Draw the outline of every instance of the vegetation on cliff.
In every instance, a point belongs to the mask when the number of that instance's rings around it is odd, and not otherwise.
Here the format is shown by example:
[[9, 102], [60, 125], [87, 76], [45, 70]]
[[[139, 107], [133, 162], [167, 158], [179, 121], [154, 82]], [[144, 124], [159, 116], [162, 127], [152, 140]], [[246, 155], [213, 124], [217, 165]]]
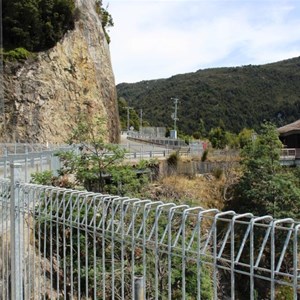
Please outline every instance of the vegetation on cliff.
[[109, 27], [113, 27], [114, 25], [113, 19], [111, 15], [108, 11], [108, 10], [103, 7], [103, 5], [102, 0], [96, 0], [96, 11], [101, 18], [101, 22], [107, 42], [110, 43], [110, 37], [108, 33], [108, 29]]
[[300, 119], [300, 57], [266, 65], [208, 69], [190, 73], [173, 76], [171, 78], [146, 81], [130, 84], [124, 83], [117, 85], [118, 96], [125, 98], [129, 106], [139, 109], [143, 109], [143, 118], [153, 126], [167, 126], [171, 128], [173, 123], [171, 116], [174, 109], [171, 97], [179, 97], [178, 114], [178, 129], [190, 135], [196, 132], [207, 132], [223, 123], [225, 130], [237, 133], [244, 128], [251, 128], [258, 129], [264, 120], [268, 120], [279, 126]]
[[[36, 52], [46, 50], [54, 46], [63, 36], [67, 31], [73, 29], [75, 20], [80, 14], [79, 10], [75, 8], [75, 4], [74, 0], [29, 0], [25, 1], [17, 0], [4, 0], [2, 9], [3, 11], [3, 46], [6, 52], [4, 53], [6, 57], [16, 59], [21, 58], [13, 52], [15, 48]], [[108, 41], [110, 40], [106, 28], [113, 25], [113, 20], [110, 14], [102, 6], [102, 1], [97, 0], [95, 9], [101, 18], [101, 23]], [[26, 58], [23, 54], [22, 59]]]
[[5, 0], [3, 2], [3, 43], [4, 49], [9, 50], [20, 47], [24, 48], [30, 51], [39, 51], [48, 49], [54, 46], [58, 40], [60, 40], [67, 30], [74, 28], [74, 19], [75, 7], [74, 0], [31, 0], [27, 1], [15, 0], [11, 1]]

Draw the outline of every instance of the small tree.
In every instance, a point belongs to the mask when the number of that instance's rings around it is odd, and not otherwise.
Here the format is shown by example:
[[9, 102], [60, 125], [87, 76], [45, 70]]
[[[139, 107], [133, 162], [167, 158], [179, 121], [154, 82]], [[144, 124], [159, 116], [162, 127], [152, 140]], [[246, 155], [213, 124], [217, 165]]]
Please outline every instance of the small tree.
[[244, 148], [247, 144], [251, 142], [254, 137], [255, 132], [254, 131], [253, 129], [249, 129], [245, 128], [238, 134], [238, 138], [239, 146], [240, 148]]
[[149, 164], [145, 161], [140, 161], [138, 165], [134, 168], [131, 166], [126, 164], [118, 165], [114, 165], [109, 168], [109, 172], [111, 176], [111, 182], [108, 188], [108, 192], [112, 194], [116, 194], [120, 196], [138, 197], [141, 196], [140, 192], [145, 185], [149, 182], [149, 174], [150, 170], [148, 168]]
[[221, 127], [217, 127], [211, 129], [208, 136], [209, 140], [214, 148], [217, 149], [224, 149], [227, 143], [226, 131], [222, 128]]
[[105, 134], [103, 119], [85, 120], [81, 117], [77, 127], [69, 140], [69, 144], [77, 146], [79, 150], [59, 153], [59, 156], [63, 163], [63, 167], [61, 171], [62, 174], [74, 174], [78, 184], [82, 184], [86, 189], [99, 192], [103, 192], [105, 187], [105, 177], [108, 172], [108, 170], [111, 166], [120, 164], [124, 160], [125, 154], [125, 150], [116, 145], [108, 144], [104, 142]]
[[264, 123], [262, 127], [261, 133], [253, 140], [246, 145], [241, 152], [242, 160], [241, 162], [243, 173], [239, 181], [233, 188], [233, 200], [228, 206], [239, 212], [251, 212], [257, 215], [263, 215], [270, 214], [277, 218], [282, 217], [287, 217], [300, 218], [300, 190], [297, 185], [297, 181], [292, 172], [281, 166], [279, 161], [282, 145], [279, 139], [275, 126], [270, 123]]

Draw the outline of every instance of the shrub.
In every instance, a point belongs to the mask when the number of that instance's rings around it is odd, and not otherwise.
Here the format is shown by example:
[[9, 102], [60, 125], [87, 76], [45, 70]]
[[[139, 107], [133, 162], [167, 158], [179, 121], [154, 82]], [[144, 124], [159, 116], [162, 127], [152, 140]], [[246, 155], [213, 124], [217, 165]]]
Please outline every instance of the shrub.
[[201, 157], [201, 161], [203, 162], [207, 160], [208, 154], [208, 150], [207, 149], [205, 150], [204, 151]]
[[221, 178], [223, 174], [223, 170], [220, 168], [216, 168], [212, 170], [212, 172], [213, 176], [217, 179], [221, 179]]
[[175, 152], [171, 153], [167, 159], [167, 162], [169, 166], [176, 167], [180, 158], [179, 159], [179, 154], [178, 152]]
[[31, 178], [30, 182], [32, 183], [44, 185], [52, 185], [53, 181], [53, 175], [52, 171], [46, 170], [48, 171], [38, 172], [31, 174]]
[[14, 61], [17, 60], [25, 60], [31, 56], [31, 52], [30, 52], [24, 48], [20, 47], [18, 48], [13, 49], [15, 50], [11, 50], [7, 52], [3, 52], [4, 60]]

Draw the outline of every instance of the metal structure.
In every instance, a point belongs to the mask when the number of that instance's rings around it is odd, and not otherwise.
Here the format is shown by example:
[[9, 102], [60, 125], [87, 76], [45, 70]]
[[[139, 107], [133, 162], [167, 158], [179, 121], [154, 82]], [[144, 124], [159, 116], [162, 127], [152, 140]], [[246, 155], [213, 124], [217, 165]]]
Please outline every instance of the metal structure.
[[136, 199], [71, 190], [54, 187], [23, 184], [18, 178], [18, 166], [12, 165], [12, 181], [0, 180], [0, 234], [0, 299], [131, 299], [140, 300], [138, 295], [146, 299], [222, 299], [226, 297], [233, 299], [284, 299], [287, 294], [294, 299], [300, 298], [299, 267], [299, 223], [291, 219], [276, 220], [269, 216], [256, 217], [249, 213], [237, 214], [233, 211], [220, 212], [216, 209], [206, 209], [156, 201]]
[[60, 166], [59, 158], [55, 154], [60, 151], [68, 151], [76, 149], [70, 146], [57, 146], [49, 147], [38, 144], [15, 144], [0, 144], [0, 173], [3, 177], [7, 177], [9, 173], [9, 165], [12, 163], [17, 163], [21, 164], [21, 177], [22, 181], [28, 182], [32, 173], [45, 171], [46, 170], [52, 170], [55, 175]]
[[177, 125], [176, 125], [178, 120], [179, 120], [177, 116], [178, 108], [178, 103], [179, 99], [177, 98], [172, 98], [170, 99], [174, 101], [174, 113], [171, 115], [173, 116], [171, 116], [174, 121], [174, 130], [176, 133], [177, 129]]
[[131, 107], [128, 106], [124, 108], [127, 109], [127, 131], [130, 131], [130, 110], [131, 108], [133, 111], [133, 107]]
[[[9, 165], [12, 163], [21, 163], [21, 179], [25, 182], [29, 182], [31, 173], [41, 172], [47, 170], [52, 170], [55, 176], [61, 165], [59, 159], [56, 155], [57, 152], [62, 151], [79, 151], [77, 146], [68, 146], [64, 145], [58, 146], [49, 146], [38, 144], [22, 144], [16, 143], [14, 144], [0, 144], [0, 175], [7, 177], [9, 173]], [[135, 161], [155, 158], [166, 157], [172, 153], [172, 149], [161, 149], [152, 147], [136, 146], [132, 146], [125, 144], [127, 145], [119, 145], [128, 150], [125, 154], [125, 159]]]

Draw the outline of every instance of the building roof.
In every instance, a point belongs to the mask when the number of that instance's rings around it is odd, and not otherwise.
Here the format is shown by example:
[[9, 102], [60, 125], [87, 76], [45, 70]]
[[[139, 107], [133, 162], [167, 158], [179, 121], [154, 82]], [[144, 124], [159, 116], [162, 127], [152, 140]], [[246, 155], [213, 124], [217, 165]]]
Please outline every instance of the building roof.
[[280, 135], [290, 134], [295, 133], [300, 133], [300, 120], [298, 120], [294, 122], [281, 127], [277, 129]]

